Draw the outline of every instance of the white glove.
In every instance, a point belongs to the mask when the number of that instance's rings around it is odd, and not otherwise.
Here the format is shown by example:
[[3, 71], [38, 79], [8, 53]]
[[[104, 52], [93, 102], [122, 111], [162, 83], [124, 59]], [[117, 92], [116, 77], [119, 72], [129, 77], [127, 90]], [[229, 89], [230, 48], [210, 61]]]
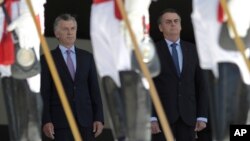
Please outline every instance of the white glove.
[[[12, 8], [14, 14], [12, 20], [13, 18], [12, 22], [7, 28], [8, 31], [13, 31], [14, 29], [19, 38], [19, 43], [21, 48], [28, 48], [35, 47], [35, 50], [39, 50], [40, 44], [40, 40], [38, 36], [34, 21], [33, 20], [26, 3], [26, 0], [22, 0], [18, 3], [20, 4], [14, 4]], [[41, 28], [43, 34], [44, 28], [44, 3], [47, 1], [45, 0], [33, 0], [31, 1], [35, 14], [35, 15], [39, 15]], [[20, 11], [20, 13], [15, 12], [17, 11]]]
[[36, 45], [41, 43], [40, 42], [36, 29], [36, 28], [30, 13], [26, 13], [24, 14], [23, 14], [13, 21], [12, 22], [7, 28], [8, 31], [12, 31], [14, 30], [16, 32], [19, 39], [19, 43], [21, 48], [31, 48], [35, 46], [38, 46]]
[[10, 65], [0, 65], [0, 77], [10, 77], [11, 76], [11, 72]]

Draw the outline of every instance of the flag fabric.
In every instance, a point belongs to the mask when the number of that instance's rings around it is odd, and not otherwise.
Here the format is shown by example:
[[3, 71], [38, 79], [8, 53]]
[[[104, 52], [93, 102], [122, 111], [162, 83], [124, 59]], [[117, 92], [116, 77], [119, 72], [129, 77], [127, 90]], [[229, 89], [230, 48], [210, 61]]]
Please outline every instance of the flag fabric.
[[[132, 63], [131, 57], [133, 49], [134, 48], [129, 34], [127, 31], [127, 28], [121, 18], [117, 5], [114, 0], [94, 0], [91, 10], [91, 21], [90, 32], [93, 49], [94, 56], [99, 75], [102, 77], [105, 76], [111, 76], [119, 87], [120, 85], [119, 75], [118, 72], [124, 70], [131, 70], [132, 68], [131, 61]], [[125, 7], [131, 26], [136, 38], [136, 41], [140, 44], [144, 37], [143, 19], [143, 15], [145, 23], [149, 31], [149, 15], [148, 10], [151, 0], [125, 0], [124, 3]], [[100, 20], [102, 22], [100, 25]], [[106, 11], [105, 13], [102, 11]]]
[[[120, 140], [127, 138], [134, 140], [138, 140], [149, 141], [151, 137], [150, 131], [150, 118], [151, 114], [149, 96], [142, 83], [141, 74], [137, 74], [133, 67], [132, 62], [133, 61], [132, 54], [134, 46], [131, 41], [131, 38], [123, 21], [118, 11], [117, 6], [114, 0], [94, 0], [91, 9], [91, 23], [90, 32], [93, 48], [93, 52], [98, 72], [101, 78], [103, 84], [104, 94], [106, 100], [111, 123], [113, 126], [112, 132], [113, 131], [115, 139]], [[129, 20], [136, 39], [139, 44], [144, 39], [144, 28], [143, 24], [149, 24], [148, 10], [151, 0], [125, 0], [124, 3]], [[117, 118], [119, 118], [119, 122], [117, 122]], [[126, 122], [126, 125], [121, 125]]]
[[[230, 45], [225, 46], [223, 40], [227, 36], [221, 36], [223, 28], [226, 28], [225, 23], [223, 23], [218, 19], [220, 8], [219, 0], [194, 0], [193, 3], [192, 21], [193, 21], [194, 30], [196, 41], [198, 48], [197, 48], [199, 55], [200, 60], [200, 64], [203, 69], [208, 69], [212, 70], [215, 76], [219, 78], [217, 64], [220, 62], [228, 62], [237, 64], [240, 70], [242, 79], [246, 84], [250, 85], [250, 74], [244, 61], [242, 56], [231, 39]], [[231, 9], [233, 18], [236, 24], [236, 28], [242, 32], [239, 32], [240, 36], [246, 38], [247, 32], [249, 28], [250, 23], [250, 16], [247, 16], [248, 10], [250, 13], [250, 8], [245, 6], [250, 4], [250, 1], [246, 0], [232, 0], [229, 7]], [[233, 6], [236, 2], [243, 3], [243, 2], [246, 4], [240, 4], [244, 7], [240, 7], [238, 3], [238, 5]], [[249, 20], [240, 20], [240, 19], [248, 18]], [[249, 39], [246, 45], [249, 45], [250, 40]], [[241, 11], [240, 13], [232, 11]], [[242, 18], [236, 18], [240, 17]]]
[[[191, 16], [194, 28], [195, 37], [201, 66], [205, 71], [206, 82], [210, 98], [211, 123], [212, 125], [213, 137], [218, 140], [223, 140], [228, 134], [229, 124], [243, 124], [246, 122], [249, 105], [250, 87], [250, 73], [244, 60], [242, 54], [238, 50], [234, 42], [234, 36], [231, 30], [227, 25], [227, 17], [220, 4], [219, 0], [193, 0], [193, 11]], [[239, 35], [243, 40], [245, 44], [249, 47], [250, 40], [249, 36], [250, 16], [246, 13], [250, 13], [249, 5], [250, 1], [246, 0], [230, 0], [228, 3], [229, 10], [231, 13], [233, 21], [235, 21], [235, 25]]]
[[[11, 33], [7, 31], [7, 27], [8, 25], [3, 12], [2, 8], [1, 6], [0, 16], [0, 34], [0, 65], [10, 65], [14, 63], [15, 57], [14, 46]], [[12, 2], [12, 0], [5, 0], [5, 2], [2, 6], [4, 6], [6, 9], [6, 11], [10, 16], [12, 12], [11, 8]]]
[[[115, 4], [113, 0], [108, 0], [110, 1], [105, 1], [101, 3], [93, 3], [91, 10], [91, 22], [90, 31], [91, 39], [93, 47], [93, 53], [95, 60], [98, 72], [100, 77], [107, 76], [111, 76], [114, 80], [117, 85], [120, 86], [119, 71], [124, 70], [131, 70], [131, 58], [130, 60], [131, 48], [125, 47], [125, 41], [123, 35], [122, 36], [121, 22], [115, 15], [115, 11], [114, 6]], [[100, 25], [100, 20], [102, 22]]]

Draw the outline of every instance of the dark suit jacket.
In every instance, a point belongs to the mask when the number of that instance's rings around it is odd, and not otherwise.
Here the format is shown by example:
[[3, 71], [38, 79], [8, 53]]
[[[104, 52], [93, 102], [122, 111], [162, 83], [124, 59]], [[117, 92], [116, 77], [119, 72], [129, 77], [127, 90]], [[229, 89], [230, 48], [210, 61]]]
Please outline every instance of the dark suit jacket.
[[[183, 65], [181, 75], [182, 76], [178, 77], [173, 61], [165, 40], [162, 40], [156, 44], [157, 51], [159, 56], [161, 66], [161, 70], [160, 74], [156, 77], [154, 79], [155, 84], [165, 112], [170, 123], [171, 124], [175, 122], [180, 116], [186, 124], [189, 125], [194, 126], [196, 121], [196, 117], [207, 117], [207, 112], [208, 107], [207, 98], [207, 94], [204, 92], [203, 77], [201, 69], [199, 66], [198, 56], [194, 45], [190, 43], [181, 40], [180, 43], [182, 51], [183, 57]], [[156, 115], [155, 110], [153, 112], [154, 116]]]
[[[99, 121], [103, 122], [103, 114], [102, 103], [98, 83], [96, 70], [94, 60], [92, 54], [89, 53], [80, 49], [75, 48], [76, 56], [76, 67], [75, 80], [72, 79], [69, 72], [59, 47], [51, 51], [56, 67], [68, 100], [72, 109], [74, 116], [78, 122], [79, 126], [86, 127], [92, 127], [94, 121]], [[69, 127], [62, 105], [59, 98], [57, 90], [53, 81], [47, 64], [43, 55], [41, 58], [42, 73], [41, 71], [41, 92], [44, 104], [43, 110], [42, 123], [43, 125], [48, 122], [53, 122], [55, 129], [60, 128], [65, 128]]]

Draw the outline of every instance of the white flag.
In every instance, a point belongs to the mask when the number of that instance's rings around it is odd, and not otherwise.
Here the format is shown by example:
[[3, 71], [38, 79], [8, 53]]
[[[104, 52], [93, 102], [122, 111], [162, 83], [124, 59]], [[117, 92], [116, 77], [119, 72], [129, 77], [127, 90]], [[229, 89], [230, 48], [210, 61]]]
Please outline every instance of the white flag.
[[[193, 0], [193, 5], [192, 20], [194, 28], [195, 37], [197, 45], [197, 48], [200, 60], [200, 64], [203, 69], [213, 70], [214, 76], [218, 78], [219, 77], [218, 68], [218, 63], [224, 62], [228, 62], [237, 64], [240, 70], [242, 79], [245, 84], [250, 85], [250, 73], [248, 70], [247, 65], [244, 60], [242, 55], [237, 49], [232, 39], [233, 35], [231, 34], [225, 34], [227, 33], [231, 33], [230, 29], [227, 28], [226, 24], [218, 20], [219, 10], [219, 0]], [[249, 43], [250, 38], [248, 38], [249, 34], [250, 16], [247, 14], [250, 13], [250, 7], [249, 9], [250, 1], [248, 0], [231, 0], [228, 2], [228, 6], [236, 27], [238, 33], [241, 38], [246, 38], [248, 39]], [[225, 21], [226, 19], [225, 15], [224, 17]]]

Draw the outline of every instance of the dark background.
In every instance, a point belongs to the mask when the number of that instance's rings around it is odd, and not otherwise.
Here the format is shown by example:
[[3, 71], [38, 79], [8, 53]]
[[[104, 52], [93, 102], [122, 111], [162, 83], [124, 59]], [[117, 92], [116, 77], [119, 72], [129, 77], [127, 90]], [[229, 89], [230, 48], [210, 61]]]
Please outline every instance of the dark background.
[[[83, 39], [90, 39], [89, 30], [90, 23], [89, 25], [89, 23], [91, 6], [92, 0], [47, 0], [47, 2], [45, 6], [45, 35], [48, 37], [53, 37], [53, 22], [56, 16], [63, 13], [69, 13], [76, 16], [78, 23], [78, 38]], [[157, 0], [156, 2], [152, 2], [149, 11], [150, 9], [150, 15], [151, 29], [150, 33], [153, 39], [156, 41], [160, 40], [162, 37], [162, 35], [158, 29], [157, 23], [157, 19], [160, 13], [166, 8], [174, 8], [178, 10], [181, 15], [182, 19], [182, 33], [181, 35], [182, 39], [189, 41], [194, 42], [193, 29], [191, 22], [190, 13], [191, 15], [192, 9], [192, 0]], [[100, 24], [101, 26], [101, 22], [100, 20]]]

